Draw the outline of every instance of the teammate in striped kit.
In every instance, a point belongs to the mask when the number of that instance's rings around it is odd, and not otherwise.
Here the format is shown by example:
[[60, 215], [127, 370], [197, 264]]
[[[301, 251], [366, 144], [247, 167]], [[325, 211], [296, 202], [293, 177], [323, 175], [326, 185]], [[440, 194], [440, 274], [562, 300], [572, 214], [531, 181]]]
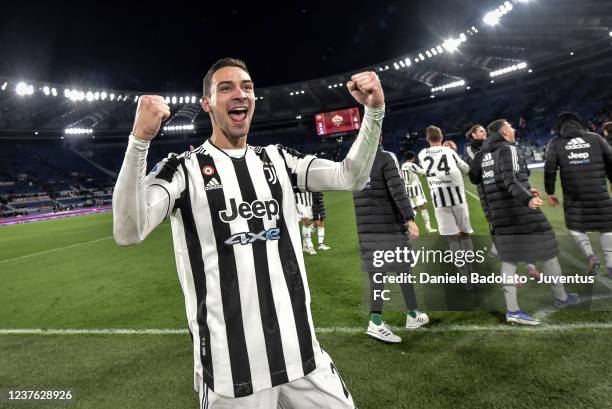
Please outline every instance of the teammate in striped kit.
[[313, 210], [312, 203], [313, 205], [312, 192], [296, 192], [295, 194], [297, 217], [302, 224], [302, 251], [310, 255], [316, 255], [316, 250], [315, 252], [311, 236], [312, 230]]
[[405, 154], [406, 163], [405, 161], [401, 167], [401, 173], [406, 189], [408, 197], [412, 207], [415, 212], [419, 211], [424, 222], [425, 228], [428, 233], [433, 233], [437, 231], [436, 229], [432, 229], [431, 227], [429, 214], [427, 208], [427, 201], [420, 180], [420, 175], [425, 175], [424, 171], [420, 166], [415, 163], [416, 159], [416, 154], [410, 151]]
[[343, 162], [334, 162], [304, 155], [281, 146], [254, 147], [245, 144], [255, 105], [254, 85], [243, 61], [226, 58], [215, 63], [204, 77], [202, 107], [210, 115], [213, 127], [212, 136], [195, 150], [178, 155], [171, 154], [146, 176], [146, 159], [150, 141], [158, 134], [162, 121], [170, 117], [170, 109], [161, 96], [142, 96], [139, 100], [134, 125], [113, 197], [114, 237], [119, 245], [139, 244], [169, 215], [171, 223], [178, 276], [184, 293], [188, 323], [193, 341], [195, 389], [200, 392], [200, 408], [354, 408], [354, 403], [331, 360], [317, 343], [310, 308], [310, 296], [296, 219], [294, 191], [357, 190], [365, 185], [377, 149], [384, 111], [384, 95], [377, 75], [373, 71], [352, 75], [346, 86], [354, 98], [365, 107], [364, 119], [358, 136]]
[[[419, 153], [418, 158], [427, 178], [434, 207], [438, 227], [440, 235], [448, 237], [451, 251], [464, 251], [473, 250], [473, 245], [470, 235], [473, 231], [471, 225], [464, 187], [463, 174], [468, 174], [469, 166], [457, 155], [455, 143], [449, 142], [443, 142], [442, 132], [439, 127], [431, 126], [426, 129], [426, 139], [430, 146]], [[472, 264], [467, 262], [461, 270], [468, 277], [472, 270]], [[470, 284], [465, 288], [472, 288]]]

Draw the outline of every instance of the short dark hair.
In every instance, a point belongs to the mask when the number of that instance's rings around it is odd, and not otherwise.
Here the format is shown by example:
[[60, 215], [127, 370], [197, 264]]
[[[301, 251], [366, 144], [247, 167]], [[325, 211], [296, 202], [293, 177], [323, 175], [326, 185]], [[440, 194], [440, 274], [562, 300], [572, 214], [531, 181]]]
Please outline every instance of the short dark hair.
[[472, 134], [475, 133], [478, 128], [482, 127], [485, 128], [480, 124], [474, 124], [467, 132], [465, 135], [467, 139], [473, 139]]
[[487, 127], [489, 134], [498, 133], [505, 123], [507, 123], [507, 120], [502, 118], [503, 119], [497, 119], [490, 123]]
[[426, 141], [436, 143], [441, 141], [443, 136], [442, 131], [439, 127], [434, 126], [430, 126], [426, 128]]
[[249, 74], [246, 64], [242, 60], [229, 57], [225, 57], [216, 61], [210, 68], [206, 74], [203, 79], [203, 95], [206, 97], [210, 97], [211, 93], [212, 78], [214, 73], [219, 70], [225, 67], [237, 67], [242, 69]]
[[416, 153], [412, 151], [407, 151], [404, 156], [405, 160], [409, 160], [416, 159]]
[[602, 126], [602, 130], [606, 130], [607, 131], [609, 136], [612, 136], [612, 121], [608, 122], [605, 122]]

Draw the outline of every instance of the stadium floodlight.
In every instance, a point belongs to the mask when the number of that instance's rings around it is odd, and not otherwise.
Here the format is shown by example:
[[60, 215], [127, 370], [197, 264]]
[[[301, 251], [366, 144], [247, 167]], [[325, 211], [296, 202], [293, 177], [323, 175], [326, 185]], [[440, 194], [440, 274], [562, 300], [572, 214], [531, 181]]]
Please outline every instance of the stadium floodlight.
[[303, 90], [299, 93], [303, 94], [306, 92]]
[[54, 96], [54, 97], [58, 95], [57, 90], [54, 86], [53, 88], [52, 86], [51, 91], [52, 96]]
[[95, 100], [99, 100], [100, 98], [100, 92], [96, 91], [95, 93], [94, 91], [94, 98]]
[[404, 62], [405, 61], [400, 60], [399, 63], [399, 65], [403, 68], [407, 67], [406, 66]]
[[420, 60], [424, 60], [425, 58], [423, 54], [421, 53], [418, 54]]
[[112, 102], [115, 98], [115, 94], [114, 93], [110, 93], [109, 98]]
[[104, 100], [106, 99], [107, 95], [108, 94], [104, 91], [103, 90], [100, 94], [101, 99]]
[[457, 39], [450, 38], [445, 41], [444, 41], [442, 45], [448, 52], [452, 53], [458, 50], [461, 40]]
[[171, 102], [172, 104], [176, 104], [177, 102], [177, 98], [176, 96], [172, 96], [171, 98]]
[[94, 100], [94, 96], [93, 92], [89, 91], [86, 94], [86, 100], [90, 102]]
[[292, 96], [295, 94], [292, 92], [291, 91], [289, 95]]
[[408, 58], [405, 58], [404, 62], [407, 67], [409, 67], [411, 65], [411, 61], [410, 58], [406, 57]]
[[162, 129], [165, 131], [169, 131], [174, 132], [172, 131], [177, 131], [194, 130], [194, 125], [192, 124], [186, 124], [182, 125], [172, 125], [166, 126]]
[[31, 95], [34, 93], [34, 89], [32, 85], [27, 84], [24, 82], [19, 82], [16, 86], [15, 90], [18, 95], [23, 96], [27, 95]]
[[80, 135], [91, 134], [93, 133], [93, 129], [89, 128], [66, 128], [64, 132], [69, 135]]
[[501, 15], [500, 11], [496, 10], [486, 13], [483, 19], [483, 22], [488, 25], [493, 26], [497, 25], [499, 23]]
[[436, 51], [437, 50], [439, 54], [442, 54], [444, 49], [443, 48], [441, 45], [437, 45], [436, 47]]
[[520, 63], [510, 66], [503, 68], [490, 72], [490, 77], [496, 77], [502, 75], [519, 70], [523, 70], [528, 67], [526, 62], [520, 62]]
[[432, 56], [431, 52], [428, 50], [425, 52], [428, 58], [431, 58]]
[[196, 96], [192, 96], [191, 98], [191, 102], [192, 104], [196, 103]]
[[459, 38], [460, 41], [463, 42], [467, 41], [467, 38], [465, 34], [464, 33], [460, 33]]
[[399, 64], [396, 62], [394, 62], [393, 65], [396, 70], [399, 70], [400, 68]]
[[[610, 31], [609, 34], [610, 37], [612, 37], [612, 31]], [[5, 84], [6, 84], [6, 83], [5, 82]]]
[[179, 99], [179, 103], [182, 104], [183, 104], [184, 99], [183, 99], [182, 95]]
[[4, 82], [0, 88], [2, 91], [6, 90], [8, 83], [6, 82]]
[[301, 115], [297, 115], [296, 118], [296, 119], [300, 119], [303, 117]]
[[466, 84], [465, 80], [459, 80], [450, 83], [444, 84], [443, 85], [431, 88], [431, 92], [433, 93], [438, 92], [443, 92], [449, 89], [461, 87], [466, 85]]
[[434, 56], [438, 54], [438, 53], [435, 47], [433, 48], [431, 48], [430, 52], [431, 50], [431, 52]]
[[43, 88], [43, 92], [46, 96], [50, 95], [50, 90], [48, 86], [44, 86]]

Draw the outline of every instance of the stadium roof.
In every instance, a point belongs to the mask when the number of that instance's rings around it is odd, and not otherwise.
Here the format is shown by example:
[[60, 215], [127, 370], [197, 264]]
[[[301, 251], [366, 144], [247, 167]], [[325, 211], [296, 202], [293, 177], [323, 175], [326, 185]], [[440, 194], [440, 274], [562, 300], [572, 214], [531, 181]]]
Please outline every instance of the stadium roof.
[[[554, 71], [582, 69], [588, 67], [607, 69], [612, 61], [612, 2], [603, 0], [572, 1], [568, 0], [496, 1], [493, 7], [481, 10], [470, 22], [450, 36], [427, 43], [426, 36], [404, 54], [372, 64], [320, 78], [256, 89], [257, 105], [253, 125], [273, 125], [312, 120], [314, 113], [355, 105], [343, 85], [353, 73], [366, 69], [376, 70], [384, 84], [388, 108], [429, 101], [434, 98], [491, 88], [521, 78], [545, 76]], [[136, 90], [106, 89], [57, 83], [32, 82], [22, 78], [0, 77], [0, 135], [14, 135], [24, 133], [56, 136], [67, 128], [92, 130], [97, 134], [129, 132], [138, 95], [145, 93], [158, 93], [168, 98], [172, 108], [172, 119], [165, 125], [174, 127], [182, 132], [200, 132], [210, 129], [210, 119], [199, 108], [199, 87], [189, 92], [171, 92], [160, 90]], [[426, 24], [417, 20], [415, 25]]]

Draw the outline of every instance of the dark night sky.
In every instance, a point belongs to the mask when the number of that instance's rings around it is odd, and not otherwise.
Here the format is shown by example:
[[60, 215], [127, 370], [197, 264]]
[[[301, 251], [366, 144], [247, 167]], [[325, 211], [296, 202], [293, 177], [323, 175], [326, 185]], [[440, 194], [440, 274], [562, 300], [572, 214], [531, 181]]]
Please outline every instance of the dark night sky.
[[481, 0], [455, 0], [355, 1], [351, 2], [313, 1], [282, 2], [282, 6], [272, 6], [270, 2], [250, 2], [247, 7], [235, 2], [220, 2], [215, 6], [200, 0], [197, 5], [177, 2], [132, 4], [127, 1], [120, 3], [16, 2], [4, 2], [0, 8], [0, 75], [28, 80], [49, 81], [71, 86], [83, 85], [145, 91], [195, 91], [199, 89], [201, 78], [213, 61], [224, 56], [235, 56], [245, 60], [257, 86], [269, 86], [326, 76], [376, 63], [423, 47], [435, 45], [452, 34], [456, 34], [481, 18], [485, 11], [498, 5], [499, 1]]

